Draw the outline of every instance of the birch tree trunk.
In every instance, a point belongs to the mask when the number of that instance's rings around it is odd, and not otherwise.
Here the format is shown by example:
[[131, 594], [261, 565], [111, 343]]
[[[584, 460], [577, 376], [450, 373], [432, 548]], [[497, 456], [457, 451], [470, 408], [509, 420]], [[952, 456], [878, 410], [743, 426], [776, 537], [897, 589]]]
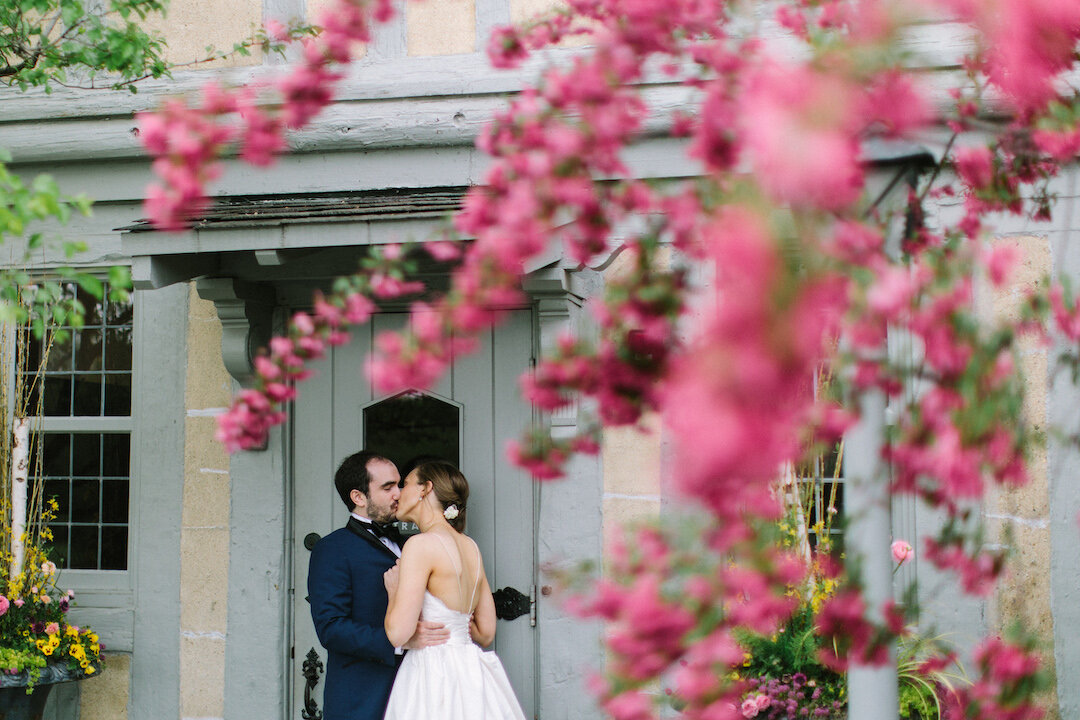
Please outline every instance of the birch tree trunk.
[[29, 420], [25, 418], [15, 418], [13, 422], [11, 497], [11, 565], [10, 578], [16, 578], [22, 570], [25, 551], [25, 542], [24, 537], [26, 529], [28, 485], [29, 451]]

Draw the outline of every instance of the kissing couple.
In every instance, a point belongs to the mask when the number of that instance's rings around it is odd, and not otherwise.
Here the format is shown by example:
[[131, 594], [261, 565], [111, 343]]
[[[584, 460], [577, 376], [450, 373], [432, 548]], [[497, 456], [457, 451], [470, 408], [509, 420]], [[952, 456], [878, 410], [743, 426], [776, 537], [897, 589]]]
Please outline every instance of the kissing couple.
[[[312, 550], [308, 575], [308, 591], [315, 630], [328, 653], [323, 720], [526, 720], [496, 653], [483, 651], [495, 639], [496, 619], [494, 602], [477, 544], [464, 533], [469, 489], [467, 480], [454, 465], [440, 461], [420, 462], [402, 478], [393, 462], [373, 452], [362, 451], [345, 458], [334, 476], [335, 487], [351, 514], [348, 524], [321, 539]], [[415, 523], [421, 532], [405, 540], [392, 524], [396, 519]]]

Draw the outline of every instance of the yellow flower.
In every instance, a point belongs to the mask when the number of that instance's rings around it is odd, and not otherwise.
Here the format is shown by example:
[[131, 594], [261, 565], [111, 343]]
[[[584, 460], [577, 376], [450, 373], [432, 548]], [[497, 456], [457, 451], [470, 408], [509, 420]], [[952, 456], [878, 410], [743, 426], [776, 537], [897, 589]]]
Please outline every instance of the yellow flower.
[[45, 645], [45, 646], [41, 648], [41, 652], [45, 655], [50, 657], [53, 652], [53, 646], [49, 645]]
[[88, 675], [92, 674], [96, 672], [94, 667], [92, 665], [88, 665], [85, 670], [86, 674]]
[[91, 643], [96, 644], [99, 642], [99, 638], [97, 634], [92, 632], [88, 634], [88, 637]]
[[99, 654], [100, 650], [100, 645], [95, 643], [96, 644], [91, 644], [90, 647], [91, 652], [95, 654]]

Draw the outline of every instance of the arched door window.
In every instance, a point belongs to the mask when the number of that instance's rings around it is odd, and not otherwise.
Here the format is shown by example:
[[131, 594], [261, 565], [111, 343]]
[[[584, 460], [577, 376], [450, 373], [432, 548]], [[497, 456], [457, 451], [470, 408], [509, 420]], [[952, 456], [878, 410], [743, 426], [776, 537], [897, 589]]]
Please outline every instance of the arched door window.
[[461, 407], [449, 401], [417, 391], [407, 391], [374, 403], [363, 409], [364, 447], [384, 455], [394, 462], [404, 473], [409, 463], [418, 457], [434, 457], [461, 466]]

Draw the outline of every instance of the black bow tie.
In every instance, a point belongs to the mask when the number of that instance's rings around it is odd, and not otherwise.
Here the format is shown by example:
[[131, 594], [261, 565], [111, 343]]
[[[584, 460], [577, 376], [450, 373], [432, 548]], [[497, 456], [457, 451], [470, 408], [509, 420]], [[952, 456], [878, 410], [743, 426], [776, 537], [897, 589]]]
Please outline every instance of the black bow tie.
[[373, 522], [361, 523], [378, 538], [386, 538], [400, 545], [400, 533], [394, 525], [389, 523], [383, 524]]

